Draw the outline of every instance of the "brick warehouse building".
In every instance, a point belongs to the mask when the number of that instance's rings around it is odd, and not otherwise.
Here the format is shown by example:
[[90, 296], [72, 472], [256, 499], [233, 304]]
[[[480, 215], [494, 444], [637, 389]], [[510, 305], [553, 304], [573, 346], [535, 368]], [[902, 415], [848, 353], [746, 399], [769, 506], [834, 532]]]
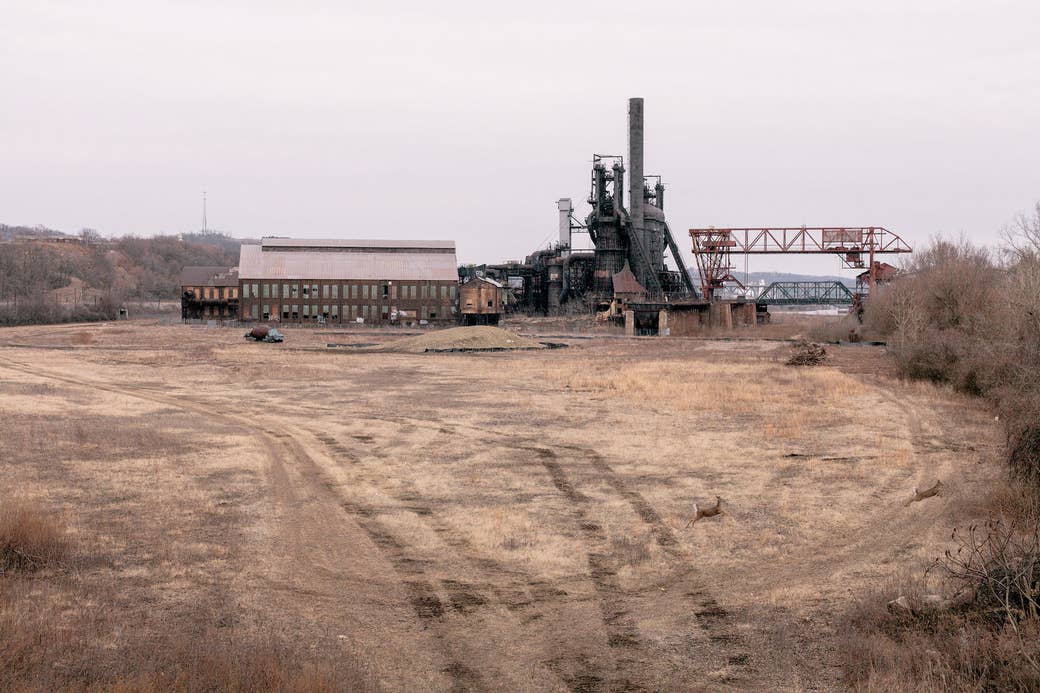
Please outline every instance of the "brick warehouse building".
[[238, 304], [239, 282], [237, 268], [209, 266], [188, 266], [183, 269], [180, 278], [182, 319], [208, 319], [233, 320], [238, 318]]
[[245, 321], [277, 321], [285, 323], [313, 323], [322, 318], [329, 323], [356, 322], [359, 317], [367, 324], [391, 323], [404, 324], [455, 322], [458, 275], [454, 241], [420, 241], [264, 238], [259, 244], [242, 245], [239, 264], [240, 316]]

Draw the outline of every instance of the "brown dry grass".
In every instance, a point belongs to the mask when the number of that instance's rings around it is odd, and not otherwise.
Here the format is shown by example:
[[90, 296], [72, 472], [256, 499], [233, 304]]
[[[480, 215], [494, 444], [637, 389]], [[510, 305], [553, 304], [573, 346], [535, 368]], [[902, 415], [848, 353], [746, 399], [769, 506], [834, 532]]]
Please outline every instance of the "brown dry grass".
[[[940, 474], [953, 493], [970, 493], [993, 478], [984, 460], [993, 421], [936, 387], [907, 386], [870, 375], [869, 351], [855, 351], [856, 376], [831, 366], [805, 371], [781, 367], [788, 348], [771, 343], [610, 339], [578, 341], [570, 349], [481, 355], [332, 352], [302, 348], [334, 341], [320, 331], [288, 330], [286, 345], [245, 344], [240, 331], [128, 326], [117, 333], [99, 327], [89, 348], [69, 350], [6, 349], [0, 361], [0, 484], [69, 510], [78, 568], [55, 579], [4, 582], [8, 626], [46, 615], [45, 637], [20, 638], [25, 659], [7, 683], [43, 687], [171, 684], [182, 674], [188, 688], [291, 685], [352, 652], [387, 689], [505, 688], [527, 690], [623, 688], [627, 680], [650, 690], [798, 686], [840, 689], [829, 622], [850, 591], [872, 584], [895, 565], [925, 565], [943, 546], [959, 507], [940, 499], [903, 508], [911, 487]], [[727, 514], [682, 531], [694, 501], [706, 502], [723, 495]], [[9, 331], [8, 343], [67, 344], [60, 328]], [[192, 642], [214, 643], [215, 662], [183, 648]], [[223, 673], [231, 659], [256, 672]], [[53, 633], [65, 633], [57, 650], [45, 648]], [[852, 362], [839, 347], [834, 362]]]
[[0, 498], [0, 575], [10, 571], [30, 571], [61, 565], [69, 556], [70, 548], [63, 524], [51, 514], [24, 499]]

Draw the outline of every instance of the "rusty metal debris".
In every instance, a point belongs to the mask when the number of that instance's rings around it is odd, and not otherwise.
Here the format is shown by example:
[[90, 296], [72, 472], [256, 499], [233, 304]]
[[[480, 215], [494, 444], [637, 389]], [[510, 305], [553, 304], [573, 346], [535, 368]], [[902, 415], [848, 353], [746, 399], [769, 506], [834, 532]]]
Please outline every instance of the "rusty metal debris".
[[245, 338], [253, 341], [257, 341], [269, 343], [279, 343], [284, 341], [284, 335], [275, 328], [265, 325], [257, 325], [250, 330], [250, 332], [246, 333]]

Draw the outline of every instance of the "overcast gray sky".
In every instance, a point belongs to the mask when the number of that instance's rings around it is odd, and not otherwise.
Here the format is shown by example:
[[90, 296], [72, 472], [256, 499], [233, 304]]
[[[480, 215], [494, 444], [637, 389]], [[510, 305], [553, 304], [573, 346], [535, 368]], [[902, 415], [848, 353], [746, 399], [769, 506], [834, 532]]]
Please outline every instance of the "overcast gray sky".
[[[210, 226], [240, 236], [445, 238], [457, 241], [460, 262], [485, 262], [524, 257], [555, 233], [557, 197], [574, 197], [584, 216], [591, 154], [625, 152], [627, 97], [646, 98], [646, 172], [663, 174], [668, 187], [666, 214], [684, 249], [691, 225], [885, 225], [915, 245], [940, 232], [992, 243], [1001, 225], [1040, 199], [1040, 1], [815, 2], [526, 2], [503, 7], [487, 2], [132, 1], [66, 2], [0, 0], [4, 30], [0, 48], [0, 222], [145, 235], [198, 229], [201, 191], [208, 190]], [[836, 260], [819, 263], [753, 261], [751, 269], [834, 270]]]

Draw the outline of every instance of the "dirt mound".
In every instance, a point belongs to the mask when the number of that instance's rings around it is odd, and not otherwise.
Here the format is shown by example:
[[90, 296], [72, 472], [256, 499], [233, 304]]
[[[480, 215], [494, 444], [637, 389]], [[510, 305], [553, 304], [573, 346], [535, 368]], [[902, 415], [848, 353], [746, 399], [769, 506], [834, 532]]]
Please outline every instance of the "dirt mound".
[[421, 353], [429, 350], [434, 351], [460, 349], [532, 349], [545, 348], [542, 344], [497, 327], [485, 326], [475, 326], [445, 329], [394, 341], [379, 347], [379, 351], [406, 353]]

